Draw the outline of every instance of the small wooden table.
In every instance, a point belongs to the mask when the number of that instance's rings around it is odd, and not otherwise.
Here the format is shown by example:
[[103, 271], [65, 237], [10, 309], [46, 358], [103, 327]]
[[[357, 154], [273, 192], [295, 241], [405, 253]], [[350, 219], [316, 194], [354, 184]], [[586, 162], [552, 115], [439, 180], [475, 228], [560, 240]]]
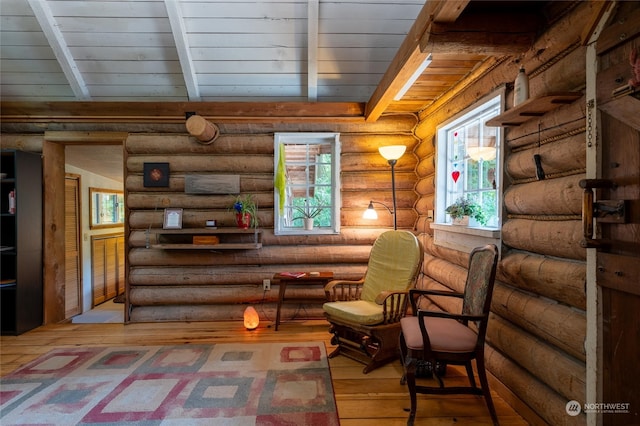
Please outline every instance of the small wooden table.
[[319, 275], [311, 275], [307, 272], [303, 275], [298, 277], [289, 273], [277, 273], [273, 276], [273, 280], [279, 282], [279, 292], [275, 328], [277, 332], [280, 322], [281, 307], [283, 303], [294, 301], [298, 303], [313, 303], [323, 299], [319, 298], [297, 297], [284, 298], [287, 286], [300, 284], [307, 285], [319, 284], [324, 287], [329, 281], [333, 280], [333, 272], [328, 272], [319, 272]]

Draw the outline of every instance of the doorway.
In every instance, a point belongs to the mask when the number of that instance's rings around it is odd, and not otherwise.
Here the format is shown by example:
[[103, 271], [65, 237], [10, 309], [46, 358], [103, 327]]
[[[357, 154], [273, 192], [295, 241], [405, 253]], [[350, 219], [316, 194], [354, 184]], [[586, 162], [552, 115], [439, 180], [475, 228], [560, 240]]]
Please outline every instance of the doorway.
[[[44, 237], [44, 324], [56, 323], [64, 321], [66, 317], [66, 280], [65, 205], [65, 197], [59, 196], [61, 188], [66, 187], [65, 182], [66, 177], [65, 168], [65, 146], [76, 146], [80, 145], [99, 148], [106, 145], [123, 147], [129, 133], [121, 132], [51, 132], [47, 131], [44, 136], [43, 147], [43, 173], [44, 205], [43, 209]], [[83, 233], [81, 237], [81, 244], [85, 252], [89, 249], [88, 236]], [[90, 290], [83, 289], [82, 296], [85, 300]], [[91, 282], [86, 278], [81, 281], [85, 287]], [[119, 168], [121, 175], [125, 165], [121, 160]], [[90, 268], [83, 268], [85, 275]], [[91, 182], [84, 182], [82, 183], [91, 186]], [[87, 254], [83, 259], [90, 259]], [[87, 301], [82, 306], [88, 306]]]

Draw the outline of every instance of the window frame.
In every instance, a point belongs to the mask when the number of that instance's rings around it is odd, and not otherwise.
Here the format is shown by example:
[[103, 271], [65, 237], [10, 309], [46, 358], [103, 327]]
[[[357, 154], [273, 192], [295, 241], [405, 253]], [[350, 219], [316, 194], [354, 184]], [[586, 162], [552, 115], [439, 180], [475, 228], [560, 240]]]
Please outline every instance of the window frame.
[[[274, 189], [274, 235], [307, 235], [340, 234], [340, 213], [341, 197], [340, 174], [340, 154], [341, 150], [340, 133], [328, 132], [321, 132], [305, 133], [302, 132], [298, 133], [274, 133], [274, 177], [277, 172], [280, 159], [280, 144], [305, 144], [309, 145], [316, 144], [327, 144], [331, 146], [331, 205], [332, 225], [324, 227], [314, 226], [312, 230], [307, 230], [302, 227], [286, 227], [283, 221], [283, 216], [279, 210], [280, 200], [279, 191]], [[307, 189], [311, 186], [307, 181]]]
[[450, 129], [472, 119], [493, 102], [497, 103], [499, 115], [505, 110], [505, 93], [506, 89], [503, 87], [482, 98], [464, 110], [437, 126], [436, 131], [436, 169], [435, 222], [430, 225], [433, 230], [435, 244], [467, 252], [480, 245], [493, 243], [500, 247], [501, 237], [501, 228], [503, 219], [502, 202], [504, 187], [504, 129], [501, 127], [497, 129], [497, 136], [496, 169], [495, 173], [496, 185], [496, 201], [497, 227], [476, 227], [460, 225], [454, 225], [446, 221], [446, 216], [448, 179], [447, 134]]

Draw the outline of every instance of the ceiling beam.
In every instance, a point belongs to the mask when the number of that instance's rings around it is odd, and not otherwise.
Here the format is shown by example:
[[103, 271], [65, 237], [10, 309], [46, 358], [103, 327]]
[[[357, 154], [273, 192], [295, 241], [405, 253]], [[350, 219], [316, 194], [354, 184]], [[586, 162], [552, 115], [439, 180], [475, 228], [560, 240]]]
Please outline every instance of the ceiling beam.
[[434, 1], [430, 0], [425, 3], [418, 16], [376, 89], [366, 105], [365, 118], [367, 122], [374, 122], [381, 116], [398, 92], [414, 74], [427, 58], [430, 53], [421, 51], [420, 45], [427, 33], [427, 40], [429, 31], [434, 22], [455, 22], [470, 0]]
[[164, 1], [168, 16], [172, 33], [179, 59], [188, 95], [190, 101], [199, 101], [201, 98], [196, 74], [194, 68], [185, 26], [184, 25], [184, 20], [180, 6], [180, 2], [175, 0], [166, 0]]
[[434, 22], [420, 40], [420, 48], [423, 52], [434, 53], [449, 53], [453, 52], [475, 54], [493, 55], [498, 56], [522, 53], [530, 48], [534, 42], [541, 23], [540, 19], [530, 13], [490, 12], [492, 13], [483, 13], [463, 14], [455, 22], [449, 23]]
[[249, 121], [268, 122], [276, 119], [280, 122], [294, 121], [299, 122], [363, 122], [365, 104], [356, 102], [226, 102], [123, 102], [37, 102], [4, 101], [0, 103], [0, 122], [5, 123], [118, 123], [185, 123], [185, 112], [194, 112], [206, 119], [218, 123], [241, 123]]
[[317, 59], [318, 55], [319, 4], [318, 0], [308, 0], [307, 27], [307, 97], [308, 101], [313, 102], [317, 101], [318, 81], [318, 63]]
[[39, 0], [28, 0], [29, 4], [51, 48], [76, 98], [82, 100], [86, 100], [91, 99], [89, 91], [59, 27], [47, 2]]

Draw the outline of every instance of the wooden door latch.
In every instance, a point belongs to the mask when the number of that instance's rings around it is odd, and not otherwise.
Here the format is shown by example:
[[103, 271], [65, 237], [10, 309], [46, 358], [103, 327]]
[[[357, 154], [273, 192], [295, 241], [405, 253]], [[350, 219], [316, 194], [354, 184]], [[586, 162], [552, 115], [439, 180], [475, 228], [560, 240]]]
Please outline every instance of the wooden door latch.
[[593, 226], [594, 218], [598, 221], [604, 223], [627, 223], [628, 200], [600, 200], [594, 203], [594, 194], [593, 189], [613, 189], [617, 186], [611, 180], [603, 179], [584, 179], [579, 182], [580, 187], [584, 189], [582, 211], [583, 239], [580, 243], [582, 247], [589, 248], [601, 248], [607, 245], [606, 241], [594, 239], [594, 228]]

